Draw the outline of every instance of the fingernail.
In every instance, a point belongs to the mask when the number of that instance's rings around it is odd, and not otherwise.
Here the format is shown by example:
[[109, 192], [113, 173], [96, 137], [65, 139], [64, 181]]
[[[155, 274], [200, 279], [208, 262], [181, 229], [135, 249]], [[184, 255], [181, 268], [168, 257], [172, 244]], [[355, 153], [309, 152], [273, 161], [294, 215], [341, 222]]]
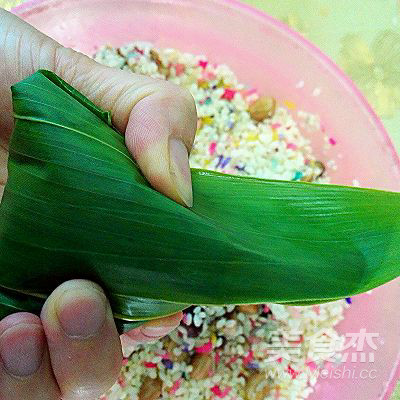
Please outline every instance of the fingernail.
[[45, 338], [44, 333], [41, 327], [37, 325], [19, 324], [9, 328], [3, 334], [0, 341], [0, 355], [4, 366], [8, 373], [14, 376], [21, 377], [26, 377], [35, 373], [39, 368], [42, 362], [45, 345]]
[[160, 327], [152, 326], [145, 326], [141, 328], [141, 332], [147, 337], [156, 338], [165, 336], [171, 332], [175, 327], [176, 326], [158, 326]]
[[166, 317], [161, 320], [156, 320], [148, 322], [144, 325], [139, 328], [142, 333], [146, 336], [151, 338], [162, 337], [168, 334], [178, 326], [180, 322], [181, 318], [181, 313], [177, 313], [168, 317]]
[[169, 138], [170, 164], [170, 173], [174, 182], [176, 186], [176, 189], [183, 203], [188, 207], [192, 207], [193, 203], [193, 198], [191, 176], [187, 148], [181, 140], [174, 138]]
[[87, 287], [88, 288], [71, 289], [64, 291], [60, 296], [56, 304], [56, 312], [61, 327], [67, 336], [77, 339], [84, 339], [95, 336], [99, 333], [105, 322], [107, 305], [105, 296], [97, 290]]

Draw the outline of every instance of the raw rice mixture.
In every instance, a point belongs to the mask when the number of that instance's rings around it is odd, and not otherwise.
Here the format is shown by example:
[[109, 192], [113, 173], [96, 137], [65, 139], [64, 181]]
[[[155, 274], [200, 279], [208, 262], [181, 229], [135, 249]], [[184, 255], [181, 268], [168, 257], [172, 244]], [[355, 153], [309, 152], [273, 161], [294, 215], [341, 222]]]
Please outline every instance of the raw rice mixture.
[[[153, 344], [125, 349], [124, 365], [119, 380], [100, 400], [207, 399], [245, 400], [306, 399], [312, 392], [317, 380], [317, 374], [328, 354], [321, 354], [321, 349], [342, 341], [333, 327], [343, 318], [344, 310], [352, 300], [348, 299], [331, 303], [306, 307], [297, 307], [272, 304], [240, 306], [208, 307], [192, 306], [184, 312], [184, 318], [178, 329], [163, 340]], [[173, 49], [155, 49], [150, 43], [135, 42], [119, 48], [102, 47], [95, 56], [95, 60], [103, 64], [171, 81], [189, 89], [196, 102], [198, 117], [198, 129], [190, 159], [190, 166], [234, 174], [255, 176], [261, 178], [329, 182], [325, 165], [313, 156], [309, 141], [301, 133], [316, 132], [324, 135], [327, 146], [334, 146], [336, 141], [322, 132], [318, 116], [296, 110], [296, 105], [288, 100], [279, 106], [269, 94], [262, 94], [239, 83], [233, 72], [225, 65], [216, 65], [208, 62], [206, 57], [183, 53]], [[326, 168], [337, 168], [331, 161]], [[338, 355], [331, 352], [334, 362]]]

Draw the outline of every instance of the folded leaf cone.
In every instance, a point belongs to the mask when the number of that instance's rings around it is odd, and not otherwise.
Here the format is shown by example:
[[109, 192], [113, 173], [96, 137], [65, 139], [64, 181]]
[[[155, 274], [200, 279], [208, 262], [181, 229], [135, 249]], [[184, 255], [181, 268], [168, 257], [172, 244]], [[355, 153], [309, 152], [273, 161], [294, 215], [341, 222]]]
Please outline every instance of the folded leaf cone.
[[8, 168], [9, 175], [0, 209], [0, 317], [19, 310], [38, 312], [42, 303], [56, 286], [70, 278], [86, 278], [99, 283], [109, 295], [115, 317], [125, 328], [133, 326], [135, 322], [171, 314], [192, 304], [214, 305], [274, 302], [285, 304], [310, 304], [336, 300], [369, 290], [397, 277], [400, 272], [400, 194], [370, 189], [296, 182], [276, 181], [226, 175], [204, 170], [192, 169], [194, 208], [185, 208], [152, 189], [132, 159], [124, 143], [124, 137], [112, 127], [110, 114], [101, 110], [57, 76], [47, 71], [40, 71], [12, 87], [15, 128], [10, 142]]

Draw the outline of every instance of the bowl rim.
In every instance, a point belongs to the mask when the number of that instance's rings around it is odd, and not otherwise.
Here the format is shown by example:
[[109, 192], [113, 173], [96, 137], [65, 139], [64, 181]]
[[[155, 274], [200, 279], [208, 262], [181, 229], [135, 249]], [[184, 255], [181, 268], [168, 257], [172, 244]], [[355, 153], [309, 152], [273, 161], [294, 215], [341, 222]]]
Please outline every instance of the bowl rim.
[[[330, 71], [340, 81], [345, 85], [371, 118], [372, 122], [380, 133], [389, 152], [398, 174], [400, 174], [400, 157], [392, 141], [388, 132], [380, 119], [360, 90], [347, 74], [327, 55], [321, 49], [297, 32], [292, 29], [286, 24], [271, 16], [265, 12], [250, 5], [244, 3], [239, 0], [208, 0], [209, 2], [214, 3], [219, 6], [224, 6], [235, 9], [261, 21], [266, 21], [270, 24], [274, 25], [287, 35], [291, 36], [301, 46], [307, 49], [315, 58], [320, 60]], [[17, 15], [21, 15], [31, 11], [45, 3], [52, 3], [60, 0], [29, 0], [11, 9], [11, 12]], [[170, 3], [184, 2], [184, 0], [174, 0]], [[165, 0], [150, 0], [154, 2], [165, 2]]]
[[[371, 123], [376, 127], [384, 141], [385, 145], [389, 151], [394, 166], [400, 175], [400, 157], [392, 141], [388, 132], [380, 119], [361, 91], [346, 73], [327, 55], [318, 47], [310, 41], [281, 21], [271, 16], [265, 12], [239, 0], [208, 0], [208, 2], [234, 9], [257, 19], [262, 22], [266, 22], [273, 25], [298, 43], [301, 47], [305, 48], [317, 59], [324, 64], [337, 79], [343, 83], [357, 100], [371, 118]], [[400, 351], [397, 358], [390, 375], [389, 379], [384, 386], [384, 390], [379, 400], [388, 400], [393, 393], [400, 377]], [[30, 12], [46, 3], [58, 2], [61, 0], [27, 0], [27, 1], [11, 9], [12, 13], [21, 16], [25, 13]], [[168, 0], [172, 3], [184, 2], [185, 0]], [[150, 0], [154, 2], [165, 2], [165, 0]]]

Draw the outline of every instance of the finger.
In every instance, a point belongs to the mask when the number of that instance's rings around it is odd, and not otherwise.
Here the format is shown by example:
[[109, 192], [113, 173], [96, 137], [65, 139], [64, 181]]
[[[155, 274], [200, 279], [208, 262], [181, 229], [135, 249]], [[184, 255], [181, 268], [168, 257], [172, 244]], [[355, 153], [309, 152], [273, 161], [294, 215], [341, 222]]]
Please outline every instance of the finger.
[[196, 109], [193, 97], [188, 91], [168, 82], [102, 66], [87, 57], [68, 49], [60, 49], [58, 52], [57, 73], [73, 86], [82, 92], [103, 109], [111, 110], [114, 124], [121, 132], [125, 132], [126, 144], [131, 153], [151, 185], [156, 189], [181, 204], [191, 207], [193, 202], [191, 178], [188, 155], [192, 147], [197, 125]]
[[188, 154], [191, 149], [196, 129], [197, 118], [193, 98], [178, 88], [160, 86], [159, 90], [139, 101], [131, 111], [125, 134], [126, 145], [139, 165], [142, 171], [154, 188], [181, 204], [191, 207], [193, 203], [191, 177]]
[[119, 337], [114, 322], [110, 306], [102, 289], [94, 283], [84, 280], [72, 280], [62, 284], [49, 296], [43, 308], [41, 317], [50, 353], [52, 367], [64, 400], [85, 399], [91, 400], [98, 397], [112, 386], [117, 379], [121, 366], [122, 355]]
[[121, 336], [121, 340], [124, 357], [128, 357], [133, 351], [135, 347], [139, 344], [156, 341], [167, 335], [179, 325], [183, 315], [181, 311], [170, 316], [150, 321], [137, 328], [130, 331], [122, 335]]
[[1, 201], [4, 190], [4, 186], [7, 180], [8, 171], [7, 170], [7, 162], [8, 154], [4, 146], [1, 145], [1, 142], [0, 145], [0, 201]]
[[197, 119], [194, 101], [189, 92], [168, 82], [102, 66], [84, 55], [63, 47], [15, 16], [0, 9], [0, 33], [5, 39], [4, 45], [0, 46], [0, 57], [4, 62], [0, 69], [4, 76], [0, 83], [0, 94], [7, 94], [0, 97], [0, 108], [5, 110], [5, 117], [0, 122], [0, 136], [4, 145], [9, 138], [12, 124], [10, 86], [41, 68], [49, 69], [64, 79], [100, 107], [112, 112], [114, 125], [122, 132], [126, 132], [126, 144], [150, 183], [158, 190], [176, 201], [188, 206], [192, 206], [192, 194], [188, 155], [195, 135]]
[[40, 319], [36, 316], [26, 313], [18, 313], [9, 316], [0, 321], [0, 399], [9, 400], [58, 400], [60, 396], [59, 390], [52, 372], [51, 365], [44, 332]]
[[32, 74], [39, 69], [49, 69], [53, 68], [55, 51], [60, 45], [14, 15], [6, 11], [0, 7], [0, 85], [0, 110], [2, 110], [2, 115], [0, 119], [0, 143], [7, 147], [7, 143], [13, 126], [13, 121], [10, 86]]

